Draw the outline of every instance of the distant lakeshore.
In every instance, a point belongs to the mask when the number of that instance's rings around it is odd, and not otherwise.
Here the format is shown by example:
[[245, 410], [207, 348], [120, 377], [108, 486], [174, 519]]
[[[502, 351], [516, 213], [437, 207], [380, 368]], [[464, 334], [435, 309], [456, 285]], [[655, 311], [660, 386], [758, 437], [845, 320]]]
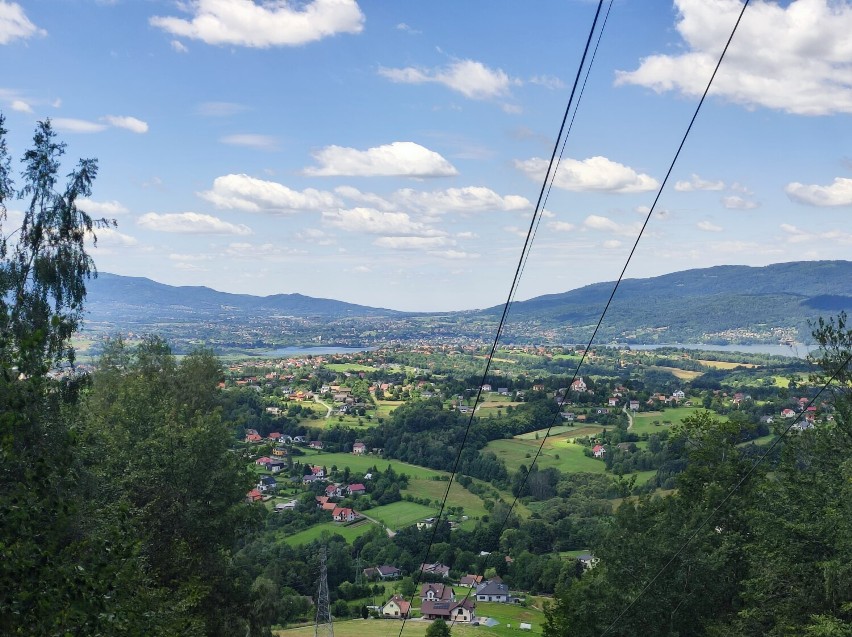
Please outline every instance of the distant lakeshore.
[[634, 350], [654, 350], [666, 348], [671, 348], [693, 350], [716, 351], [775, 355], [805, 359], [811, 351], [818, 349], [815, 344], [793, 343], [789, 345], [779, 344], [694, 344], [672, 343], [670, 344], [628, 344], [608, 345], [614, 347], [622, 347]]

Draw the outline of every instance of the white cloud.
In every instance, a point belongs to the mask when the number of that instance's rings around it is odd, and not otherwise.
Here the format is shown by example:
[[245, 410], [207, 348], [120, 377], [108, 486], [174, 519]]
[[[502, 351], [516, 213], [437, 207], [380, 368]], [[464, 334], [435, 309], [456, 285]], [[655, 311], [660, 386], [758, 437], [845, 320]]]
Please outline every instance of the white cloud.
[[433, 250], [450, 244], [451, 242], [446, 237], [425, 237], [403, 236], [389, 236], [376, 239], [373, 243], [377, 246], [400, 250]]
[[788, 184], [785, 188], [786, 193], [792, 200], [808, 205], [825, 207], [832, 206], [843, 206], [852, 205], [852, 179], [837, 177], [830, 186], [807, 185], [796, 182]]
[[619, 240], [605, 240], [602, 244], [603, 249], [617, 249], [621, 247], [623, 243]]
[[212, 255], [204, 254], [194, 254], [176, 253], [172, 253], [168, 255], [168, 259], [175, 261], [207, 261], [213, 259]]
[[398, 68], [379, 68], [379, 74], [395, 82], [415, 84], [430, 83], [439, 83], [471, 99], [490, 99], [507, 95], [511, 86], [520, 82], [511, 78], [501, 69], [492, 69], [477, 61], [467, 59], [456, 61], [442, 68], [430, 69], [412, 67]]
[[99, 202], [85, 198], [77, 199], [77, 207], [94, 217], [111, 217], [126, 214], [129, 210], [117, 200]]
[[708, 221], [701, 221], [697, 223], [697, 226], [700, 230], [708, 232], [722, 232], [723, 228]]
[[186, 234], [211, 234], [234, 235], [247, 235], [252, 234], [252, 230], [247, 226], [240, 224], [233, 224], [210, 215], [192, 212], [172, 213], [167, 214], [149, 213], [143, 215], [137, 220], [137, 224], [149, 230], [171, 233]]
[[84, 120], [72, 118], [56, 118], [51, 120], [54, 128], [60, 131], [75, 133], [91, 133], [100, 132], [108, 128], [105, 124]]
[[757, 208], [759, 204], [755, 202], [745, 199], [739, 196], [733, 195], [734, 196], [723, 197], [721, 201], [724, 207], [728, 209], [735, 209], [748, 210]]
[[341, 186], [334, 189], [334, 192], [344, 198], [358, 203], [365, 204], [369, 207], [375, 208], [381, 210], [390, 211], [396, 208], [394, 204], [382, 197], [373, 193], [365, 193], [351, 186]]
[[421, 222], [413, 221], [407, 213], [397, 212], [386, 212], [368, 208], [356, 208], [334, 212], [323, 212], [323, 222], [346, 231], [400, 237], [404, 236], [413, 237], [434, 237], [442, 236], [446, 234]]
[[[764, 1], [751, 2], [746, 11], [723, 64], [713, 83], [713, 94], [748, 107], [760, 106], [802, 115], [823, 115], [840, 112], [852, 113], [852, 42], [848, 36], [852, 31], [852, 4], [827, 0], [795, 0], [784, 4]], [[741, 0], [674, 0], [679, 13], [676, 28], [686, 44], [685, 53], [652, 55], [643, 59], [635, 71], [618, 71], [615, 84], [633, 84], [648, 87], [658, 92], [675, 90], [690, 96], [698, 96], [703, 92], [717, 61], [721, 49], [742, 7]]]
[[190, 21], [174, 17], [155, 16], [149, 19], [152, 25], [177, 36], [200, 40], [210, 45], [235, 45], [259, 48], [279, 46], [298, 46], [340, 33], [359, 33], [363, 30], [364, 16], [355, 0], [317, 0], [298, 4], [280, 0], [258, 3], [252, 0], [192, 0], [182, 5], [193, 15]]
[[243, 174], [229, 174], [215, 179], [211, 190], [197, 193], [203, 198], [221, 209], [235, 209], [253, 212], [267, 211], [284, 213], [299, 211], [316, 211], [337, 207], [341, 202], [331, 193], [310, 188], [300, 192], [291, 189], [279, 183], [259, 179]]
[[124, 234], [113, 228], [102, 228], [94, 230], [94, 236], [97, 240], [98, 247], [130, 247], [138, 245], [137, 239], [131, 236]]
[[432, 177], [453, 176], [458, 174], [457, 170], [438, 153], [412, 142], [394, 142], [389, 144], [371, 148], [364, 151], [332, 145], [314, 153], [314, 157], [320, 166], [305, 168], [304, 173], [311, 176], [389, 176]]
[[321, 230], [314, 228], [308, 228], [294, 235], [298, 240], [304, 242], [319, 245], [331, 245], [335, 243], [335, 240], [329, 235]]
[[173, 50], [179, 53], [188, 53], [189, 49], [183, 43], [178, 40], [171, 40], [170, 44]]
[[686, 181], [676, 181], [674, 188], [675, 190], [681, 192], [689, 192], [699, 190], [719, 191], [724, 189], [725, 185], [723, 181], [713, 181], [705, 180], [693, 173], [690, 180]]
[[248, 106], [241, 104], [229, 102], [217, 102], [206, 102], [199, 104], [197, 111], [199, 114], [207, 117], [227, 117], [249, 110]]
[[506, 232], [522, 238], [526, 238], [528, 233], [528, 228], [522, 228], [515, 226], [507, 226], [502, 229]]
[[26, 39], [36, 35], [44, 36], [48, 32], [35, 26], [26, 15], [22, 7], [17, 3], [0, 0], [0, 45], [8, 44], [17, 39]]
[[51, 120], [55, 128], [58, 130], [75, 133], [95, 133], [105, 131], [109, 126], [113, 127], [125, 129], [139, 134], [148, 132], [148, 124], [145, 122], [134, 117], [126, 116], [115, 116], [109, 115], [101, 118], [104, 123], [87, 120], [72, 118], [56, 118]]
[[399, 30], [404, 31], [413, 35], [421, 34], [421, 31], [414, 29], [409, 25], [403, 22], [396, 25], [395, 29]]
[[453, 212], [470, 213], [492, 211], [515, 211], [528, 210], [533, 206], [525, 197], [514, 195], [501, 196], [489, 188], [483, 187], [471, 186], [428, 192], [422, 192], [411, 189], [400, 189], [394, 195], [394, 200], [401, 205], [431, 215]]
[[641, 223], [627, 224], [620, 224], [607, 217], [596, 215], [590, 215], [582, 222], [585, 229], [612, 233], [627, 236], [636, 236], [641, 228]]
[[[600, 191], [618, 193], [630, 193], [650, 191], [658, 187], [658, 181], [646, 174], [642, 174], [629, 167], [601, 156], [595, 156], [581, 161], [569, 158], [563, 159], [556, 174], [554, 185], [560, 188], [572, 191]], [[543, 179], [549, 162], [541, 158], [532, 158], [524, 161], [515, 160], [515, 167], [537, 181]]]
[[456, 250], [445, 250], [441, 251], [429, 251], [428, 255], [439, 257], [443, 259], [454, 260], [458, 260], [475, 259], [481, 256], [479, 253], [474, 253]]
[[558, 77], [546, 75], [538, 75], [530, 77], [529, 81], [531, 84], [538, 85], [551, 90], [565, 88], [565, 83]]
[[822, 232], [815, 232], [804, 230], [790, 224], [785, 223], [780, 226], [783, 231], [788, 234], [787, 243], [804, 243], [817, 241], [837, 243], [845, 245], [852, 244], [852, 233], [836, 230], [830, 230]]
[[231, 145], [243, 146], [263, 150], [276, 150], [278, 147], [278, 140], [272, 136], [257, 134], [234, 134], [220, 137], [219, 142]]
[[560, 221], [547, 222], [547, 227], [555, 231], [560, 232], [569, 232], [575, 230], [576, 226], [571, 223]]
[[279, 260], [294, 256], [307, 254], [305, 251], [291, 248], [279, 244], [269, 243], [257, 244], [245, 242], [230, 243], [224, 252], [226, 256], [242, 259], [254, 260], [258, 259], [267, 260]]
[[20, 99], [16, 99], [11, 102], [10, 106], [12, 110], [19, 112], [32, 113], [33, 111], [32, 107], [28, 103]]
[[147, 123], [134, 117], [128, 116], [116, 116], [108, 115], [103, 118], [108, 124], [114, 127], [126, 129], [138, 134], [147, 133], [149, 128]]
[[191, 262], [180, 261], [175, 264], [175, 269], [194, 272], [204, 272], [208, 271], [208, 269]]
[[353, 268], [353, 271], [360, 273], [367, 273], [372, 272], [372, 269], [367, 266], [363, 265], [360, 265]]

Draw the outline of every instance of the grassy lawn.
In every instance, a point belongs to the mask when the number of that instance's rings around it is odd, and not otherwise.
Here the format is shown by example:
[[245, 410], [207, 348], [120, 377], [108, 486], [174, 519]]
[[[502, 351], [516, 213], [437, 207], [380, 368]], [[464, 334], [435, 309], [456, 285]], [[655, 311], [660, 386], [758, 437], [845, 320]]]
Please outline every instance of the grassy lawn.
[[[482, 499], [454, 481], [451, 487], [446, 507], [460, 506], [464, 508], [464, 514], [472, 518], [477, 518], [487, 514]], [[416, 497], [425, 497], [434, 500], [441, 500], [446, 492], [447, 482], [441, 481], [418, 479], [410, 480], [408, 488], [402, 491], [403, 495], [410, 494]]]
[[648, 366], [647, 369], [668, 372], [680, 380], [690, 381], [702, 375], [702, 372], [693, 371], [689, 370], [685, 370], [678, 368], [663, 366]]
[[778, 387], [785, 388], [789, 387], [790, 379], [787, 377], [775, 375], [773, 376], [774, 384]]
[[[544, 437], [548, 432], [547, 428], [514, 436], [515, 439], [526, 440], [535, 440]], [[574, 430], [574, 427], [570, 425], [557, 425], [551, 428], [550, 433], [551, 436], [555, 436], [567, 432]]]
[[[489, 628], [484, 626], [477, 627], [491, 631], [495, 635], [506, 637], [529, 633], [540, 635], [542, 631], [542, 626], [544, 619], [544, 614], [540, 607], [530, 606], [525, 608], [519, 605], [483, 602], [477, 602], [476, 615], [482, 618], [492, 618], [498, 620], [500, 624]], [[522, 622], [531, 624], [531, 631], [521, 631], [518, 626]]]
[[695, 361], [709, 368], [728, 370], [738, 367], [742, 367], [750, 369], [760, 367], [757, 364], [741, 363], [726, 361], [719, 361], [698, 359]]
[[[537, 462], [540, 468], [555, 467], [567, 473], [576, 472], [602, 473], [606, 470], [604, 463], [599, 460], [586, 457], [583, 451], [584, 447], [570, 441], [569, 434], [562, 434], [547, 439]], [[522, 464], [529, 466], [541, 442], [535, 440], [505, 439], [490, 442], [485, 449], [494, 452], [497, 457], [503, 459], [508, 467], [515, 470]]]
[[364, 473], [375, 465], [379, 471], [383, 471], [390, 465], [396, 473], [406, 473], [410, 478], [429, 479], [436, 476], [449, 475], [448, 473], [434, 470], [390, 459], [386, 459], [370, 454], [358, 455], [343, 453], [315, 453], [311, 454], [307, 452], [302, 460], [330, 468], [335, 465], [341, 470], [348, 466], [351, 471]]
[[324, 532], [341, 535], [350, 544], [357, 538], [366, 533], [376, 526], [367, 520], [361, 520], [363, 521], [347, 526], [334, 522], [330, 522], [319, 524], [292, 535], [284, 537], [282, 541], [291, 546], [295, 546], [311, 542], [320, 538]]
[[[702, 410], [702, 408], [696, 407], [679, 407], [675, 408], [669, 408], [664, 411], [646, 412], [640, 412], [635, 415], [632, 431], [638, 434], [646, 433], [650, 434], [670, 429], [672, 425], [682, 423], [684, 418], [697, 412]], [[659, 425], [654, 425], [655, 420], [659, 422]], [[672, 424], [663, 424], [664, 422]]]
[[421, 521], [426, 518], [435, 516], [437, 512], [436, 508], [426, 506], [411, 502], [401, 501], [387, 505], [379, 506], [364, 512], [367, 515], [381, 522], [393, 530], [397, 530]]
[[331, 371], [340, 373], [347, 372], [371, 372], [376, 371], [375, 367], [354, 363], [327, 363], [322, 366]]
[[401, 401], [396, 401], [376, 400], [376, 408], [375, 417], [379, 417], [388, 418], [393, 410], [404, 403]]

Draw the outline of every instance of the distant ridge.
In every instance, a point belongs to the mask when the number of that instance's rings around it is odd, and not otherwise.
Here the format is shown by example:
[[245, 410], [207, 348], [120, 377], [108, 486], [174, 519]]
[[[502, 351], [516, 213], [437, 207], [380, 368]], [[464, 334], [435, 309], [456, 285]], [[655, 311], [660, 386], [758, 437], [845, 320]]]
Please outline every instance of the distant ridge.
[[[351, 345], [379, 345], [390, 342], [430, 341], [434, 342], [489, 341], [503, 306], [458, 312], [410, 313], [297, 294], [278, 294], [264, 297], [226, 293], [199, 286], [174, 287], [143, 278], [104, 273], [88, 284], [86, 328], [91, 331], [110, 332], [159, 333], [177, 344], [208, 343], [217, 348], [255, 348], [312, 343]], [[682, 342], [688, 343], [773, 342], [792, 339], [809, 340], [812, 320], [852, 308], [852, 261], [802, 261], [758, 267], [722, 266], [682, 271], [651, 278], [623, 280], [596, 341], [631, 343]], [[614, 284], [607, 282], [513, 303], [503, 342], [582, 343], [589, 337]]]

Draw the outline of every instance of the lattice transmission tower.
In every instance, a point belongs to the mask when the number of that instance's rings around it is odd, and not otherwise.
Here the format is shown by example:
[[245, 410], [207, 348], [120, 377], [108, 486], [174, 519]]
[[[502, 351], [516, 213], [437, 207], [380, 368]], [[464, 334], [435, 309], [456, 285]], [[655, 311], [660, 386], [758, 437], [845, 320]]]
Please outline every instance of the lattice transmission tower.
[[320, 553], [320, 569], [318, 590], [317, 597], [317, 610], [315, 622], [314, 633], [314, 637], [334, 637], [333, 624], [330, 608], [329, 593], [327, 578], [326, 547], [322, 546]]

